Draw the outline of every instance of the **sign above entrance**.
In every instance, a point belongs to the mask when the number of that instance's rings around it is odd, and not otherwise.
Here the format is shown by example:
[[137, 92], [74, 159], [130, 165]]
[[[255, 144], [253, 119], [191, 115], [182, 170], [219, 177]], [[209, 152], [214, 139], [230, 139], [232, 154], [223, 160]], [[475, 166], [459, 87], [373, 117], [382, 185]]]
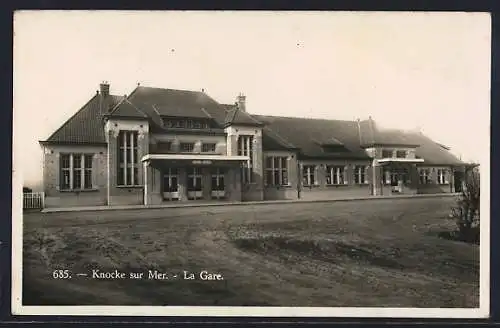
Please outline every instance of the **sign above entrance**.
[[212, 161], [210, 160], [194, 160], [193, 159], [192, 164], [197, 165], [208, 165], [212, 164]]

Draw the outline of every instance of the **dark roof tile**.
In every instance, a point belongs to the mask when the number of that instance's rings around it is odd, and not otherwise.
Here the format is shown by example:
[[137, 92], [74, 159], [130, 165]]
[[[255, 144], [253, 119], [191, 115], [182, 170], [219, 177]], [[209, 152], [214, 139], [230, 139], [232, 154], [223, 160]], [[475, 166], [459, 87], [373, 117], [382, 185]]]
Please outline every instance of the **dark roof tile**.
[[[100, 95], [95, 95], [79, 110], [72, 116], [57, 130], [45, 141], [52, 143], [105, 143], [106, 141], [104, 133], [104, 128], [100, 105], [101, 104]], [[108, 98], [110, 106], [115, 106], [124, 97], [111, 95]]]

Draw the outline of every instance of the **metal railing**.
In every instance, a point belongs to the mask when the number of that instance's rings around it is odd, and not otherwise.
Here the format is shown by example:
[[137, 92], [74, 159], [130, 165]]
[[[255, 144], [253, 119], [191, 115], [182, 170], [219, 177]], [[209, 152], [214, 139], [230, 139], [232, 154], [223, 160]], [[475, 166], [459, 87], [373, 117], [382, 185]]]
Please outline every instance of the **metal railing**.
[[45, 197], [44, 192], [35, 192], [31, 193], [23, 193], [23, 209], [43, 209], [44, 207], [44, 199]]

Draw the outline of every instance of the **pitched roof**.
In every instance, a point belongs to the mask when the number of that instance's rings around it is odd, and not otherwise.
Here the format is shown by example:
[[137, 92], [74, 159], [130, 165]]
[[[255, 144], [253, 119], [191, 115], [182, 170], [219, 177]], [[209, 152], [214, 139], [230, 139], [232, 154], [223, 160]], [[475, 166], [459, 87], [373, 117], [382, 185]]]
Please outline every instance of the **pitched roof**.
[[393, 129], [389, 130], [379, 128], [376, 124], [371, 124], [367, 121], [351, 121], [316, 119], [254, 115], [261, 121], [267, 124], [264, 130], [264, 146], [267, 138], [276, 142], [276, 134], [282, 140], [286, 140], [289, 148], [299, 148], [302, 157], [321, 158], [349, 158], [369, 159], [363, 147], [368, 144], [403, 145], [416, 146], [416, 156], [425, 160], [424, 164], [437, 165], [459, 165], [464, 164], [440, 144], [420, 133], [402, 131]]
[[[203, 92], [155, 88], [139, 86], [127, 97], [110, 95], [103, 103], [100, 95], [95, 95], [78, 111], [47, 139], [47, 142], [62, 143], [105, 143], [103, 116], [145, 118], [149, 120], [152, 132], [164, 132], [162, 116], [193, 117], [211, 119], [218, 126], [208, 131], [192, 131], [192, 133], [224, 133], [222, 127], [232, 124], [263, 125], [263, 145], [265, 149], [276, 150], [287, 149], [298, 150], [301, 156], [307, 158], [339, 158], [370, 159], [363, 149], [370, 145], [380, 144], [387, 145], [406, 145], [415, 146], [417, 156], [424, 159], [427, 164], [455, 165], [453, 164], [464, 164], [448, 151], [447, 147], [437, 143], [420, 133], [414, 133], [397, 130], [380, 129], [372, 119], [361, 121], [350, 121], [255, 115], [239, 110], [236, 105], [220, 104]], [[177, 133], [188, 132], [183, 130]]]
[[109, 114], [105, 114], [108, 116], [115, 117], [122, 117], [143, 118], [148, 118], [148, 116], [134, 105], [127, 99], [123, 98], [118, 104], [114, 106], [114, 107]]
[[213, 99], [203, 92], [195, 91], [168, 89], [139, 86], [129, 95], [128, 100], [138, 108], [153, 111], [156, 116], [196, 117], [201, 118], [213, 118], [221, 124], [224, 124], [225, 113], [223, 108]]
[[226, 126], [234, 124], [243, 125], [259, 126], [263, 125], [263, 123], [259, 121], [254, 117], [246, 112], [241, 110], [236, 106], [226, 110], [225, 124]]
[[[266, 124], [267, 128], [282, 139], [300, 149], [300, 153], [302, 157], [325, 158], [345, 158], [368, 159], [368, 156], [360, 146], [357, 122], [351, 121], [347, 121], [316, 119], [310, 119], [294, 117], [285, 117], [253, 115], [259, 120]], [[328, 151], [320, 144], [334, 142], [341, 146], [337, 152], [334, 148]], [[268, 137], [273, 138], [268, 133]]]
[[[45, 141], [55, 143], [104, 143], [106, 142], [100, 106], [101, 105], [100, 96], [96, 94], [79, 110], [72, 116]], [[124, 97], [111, 95], [108, 97], [110, 106], [116, 106]]]

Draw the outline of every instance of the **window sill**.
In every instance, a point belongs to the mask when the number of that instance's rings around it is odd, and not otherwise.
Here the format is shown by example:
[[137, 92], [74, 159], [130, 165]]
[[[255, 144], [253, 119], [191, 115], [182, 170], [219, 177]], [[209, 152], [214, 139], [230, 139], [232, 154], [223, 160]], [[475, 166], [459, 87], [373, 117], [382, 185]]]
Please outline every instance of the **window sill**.
[[303, 185], [304, 188], [308, 188], [310, 189], [314, 188], [318, 188], [321, 186], [318, 184], [314, 184], [316, 185]]
[[134, 189], [143, 188], [143, 185], [132, 185], [128, 186], [124, 185], [119, 185], [115, 187], [118, 188], [125, 189], [129, 189], [136, 188]]
[[348, 184], [326, 184], [326, 186], [330, 188], [335, 187], [346, 187], [350, 185]]
[[290, 185], [267, 185], [264, 187], [268, 188], [283, 189], [288, 189], [293, 187]]
[[89, 189], [58, 189], [59, 192], [66, 193], [72, 193], [89, 192], [96, 192], [100, 190], [97, 188], [91, 188]]

